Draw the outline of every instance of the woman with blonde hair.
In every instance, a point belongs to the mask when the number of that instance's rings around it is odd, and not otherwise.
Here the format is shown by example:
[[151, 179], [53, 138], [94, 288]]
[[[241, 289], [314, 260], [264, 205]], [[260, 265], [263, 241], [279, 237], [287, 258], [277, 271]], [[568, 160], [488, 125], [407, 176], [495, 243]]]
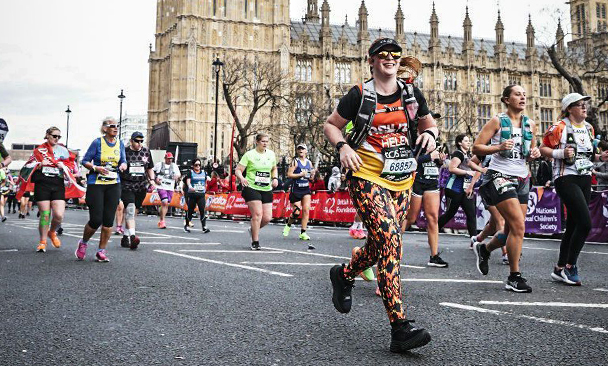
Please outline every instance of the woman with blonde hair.
[[120, 177], [118, 173], [127, 169], [124, 143], [117, 138], [118, 125], [113, 117], [106, 117], [103, 121], [101, 129], [103, 136], [95, 139], [90, 145], [82, 160], [82, 165], [90, 171], [87, 178], [86, 202], [89, 209], [90, 218], [84, 229], [83, 235], [79, 242], [75, 255], [80, 260], [85, 259], [88, 242], [100, 226], [102, 226], [99, 245], [96, 255], [96, 262], [109, 262], [106, 250], [107, 243], [111, 234], [116, 209], [120, 199], [121, 192]]

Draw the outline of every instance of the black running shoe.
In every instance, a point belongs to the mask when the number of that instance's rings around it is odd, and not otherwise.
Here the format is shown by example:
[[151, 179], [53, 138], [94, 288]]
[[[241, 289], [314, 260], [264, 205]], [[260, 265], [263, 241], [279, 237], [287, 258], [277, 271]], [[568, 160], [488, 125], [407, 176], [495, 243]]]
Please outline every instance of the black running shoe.
[[125, 235], [124, 234], [121, 240], [121, 244], [120, 242], [121, 247], [126, 248], [130, 248], [129, 237]]
[[205, 228], [202, 229], [202, 232], [205, 233], [205, 234], [210, 232], [210, 229], [209, 229], [205, 227]]
[[57, 230], [56, 233], [58, 235], [62, 235], [64, 230], [63, 227], [60, 226]]
[[185, 232], [190, 233], [191, 231], [188, 226], [188, 224], [185, 224], [183, 229], [184, 229]]
[[130, 248], [131, 250], [135, 250], [137, 249], [139, 244], [140, 244], [140, 238], [135, 235], [131, 235], [130, 238]]
[[532, 292], [532, 288], [528, 285], [526, 279], [521, 276], [521, 274], [517, 274], [515, 275], [511, 275], [508, 277], [505, 285], [505, 289], [513, 291], [519, 293], [528, 293]]
[[308, 250], [314, 250], [316, 249], [314, 245], [309, 243], [308, 246]]
[[489, 270], [489, 263], [488, 263], [490, 256], [490, 252], [487, 252], [486, 245], [481, 243], [476, 243], [473, 248], [477, 259], [476, 264], [478, 271], [483, 275], [487, 275]]
[[391, 336], [390, 351], [396, 353], [403, 353], [411, 349], [420, 347], [428, 344], [431, 340], [431, 336], [425, 329], [412, 327], [411, 323], [415, 320], [406, 320], [391, 324], [392, 329], [391, 332]]
[[341, 313], [347, 313], [350, 311], [352, 304], [352, 300], [351, 293], [354, 286], [354, 280], [348, 281], [344, 276], [343, 270], [345, 264], [333, 266], [330, 270], [330, 277], [333, 288], [332, 300], [335, 308]]
[[435, 267], [439, 267], [443, 268], [448, 267], [448, 263], [446, 262], [445, 262], [438, 254], [434, 256], [430, 256], [429, 262], [427, 264], [428, 266]]
[[260, 246], [258, 241], [255, 241], [251, 243], [251, 250], [261, 250]]

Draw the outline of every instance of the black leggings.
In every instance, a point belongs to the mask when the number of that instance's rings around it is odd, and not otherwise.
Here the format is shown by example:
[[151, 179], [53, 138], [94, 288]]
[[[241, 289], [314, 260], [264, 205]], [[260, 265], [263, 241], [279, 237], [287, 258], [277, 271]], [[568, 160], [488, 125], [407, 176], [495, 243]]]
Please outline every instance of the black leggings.
[[9, 195], [8, 198], [7, 203], [8, 201], [8, 210], [10, 211], [12, 206], [12, 208], [13, 210], [18, 209], [20, 208], [20, 204], [17, 200], [15, 195]]
[[192, 219], [193, 214], [197, 205], [199, 209], [199, 214], [201, 222], [203, 229], [206, 228], [206, 218], [205, 211], [206, 203], [205, 194], [195, 193], [189, 193], [187, 196], [187, 201], [188, 211], [186, 217], [186, 224], [188, 225]]
[[589, 233], [591, 229], [591, 219], [588, 205], [590, 200], [591, 188], [591, 176], [582, 176], [566, 175], [555, 180], [555, 188], [567, 211], [566, 229], [562, 237], [558, 262], [557, 266], [562, 267], [568, 264], [575, 265]]
[[477, 231], [476, 226], [476, 207], [474, 198], [468, 198], [464, 192], [458, 193], [449, 189], [445, 189], [446, 203], [446, 211], [439, 217], [438, 224], [440, 229], [444, 227], [455, 215], [457, 212], [459, 207], [462, 207], [466, 217], [466, 224], [469, 235], [470, 236], [476, 235]]
[[121, 183], [104, 185], [102, 184], [91, 184], [87, 186], [86, 196], [85, 200], [89, 210], [90, 219], [88, 223], [90, 228], [97, 230], [101, 224], [105, 227], [111, 227], [113, 226], [115, 214], [118, 206], [121, 193]]

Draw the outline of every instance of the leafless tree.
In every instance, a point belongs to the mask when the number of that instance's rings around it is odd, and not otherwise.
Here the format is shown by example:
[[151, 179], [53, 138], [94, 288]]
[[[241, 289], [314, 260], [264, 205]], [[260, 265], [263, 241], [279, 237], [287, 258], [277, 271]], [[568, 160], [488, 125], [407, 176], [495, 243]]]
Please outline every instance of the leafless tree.
[[290, 86], [281, 70], [278, 62], [270, 62], [252, 57], [246, 56], [229, 59], [225, 63], [222, 86], [223, 94], [231, 114], [234, 119], [238, 133], [235, 138], [234, 146], [239, 158], [248, 150], [248, 139], [262, 129], [269, 130], [278, 122], [274, 119], [280, 112], [282, 106], [290, 103], [289, 95], [284, 94], [284, 90], [289, 90]]

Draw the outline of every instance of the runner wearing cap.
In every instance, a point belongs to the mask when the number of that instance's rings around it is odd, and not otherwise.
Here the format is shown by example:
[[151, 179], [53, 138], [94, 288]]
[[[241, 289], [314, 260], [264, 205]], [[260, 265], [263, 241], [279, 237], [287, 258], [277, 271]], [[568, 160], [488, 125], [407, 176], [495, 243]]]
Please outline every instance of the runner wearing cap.
[[116, 209], [120, 200], [121, 190], [121, 178], [118, 173], [127, 169], [124, 145], [117, 137], [118, 133], [118, 125], [115, 119], [107, 116], [103, 121], [101, 129], [103, 136], [94, 140], [89, 147], [82, 160], [82, 165], [90, 171], [87, 178], [86, 202], [89, 209], [90, 218], [84, 229], [83, 235], [79, 242], [75, 255], [80, 260], [85, 259], [88, 242], [100, 226], [102, 226], [99, 245], [96, 255], [96, 262], [109, 262], [106, 247], [111, 234]]
[[535, 159], [541, 156], [534, 137], [536, 130], [536, 124], [523, 114], [526, 107], [526, 92], [520, 85], [509, 85], [503, 91], [501, 99], [508, 110], [495, 116], [484, 125], [473, 146], [473, 154], [480, 156], [493, 155], [483, 179], [479, 192], [486, 204], [495, 206], [505, 221], [504, 232], [498, 232], [489, 244], [476, 243], [473, 248], [477, 258], [476, 264], [478, 271], [486, 276], [489, 269], [488, 261], [491, 252], [506, 245], [510, 269], [510, 273], [505, 284], [505, 289], [519, 293], [530, 293], [532, 289], [521, 275], [519, 263], [524, 238], [525, 224], [530, 185], [530, 174], [526, 163], [527, 159]]
[[166, 228], [165, 217], [167, 213], [169, 205], [171, 202], [175, 188], [176, 182], [178, 182], [181, 176], [178, 166], [173, 161], [174, 158], [172, 152], [166, 152], [164, 159], [166, 161], [156, 163], [154, 170], [156, 176], [157, 192], [161, 201], [161, 206], [159, 212], [159, 219], [158, 226], [161, 230]]
[[[298, 239], [309, 241], [310, 238], [306, 232], [309, 217], [311, 198], [310, 182], [314, 175], [314, 171], [312, 163], [307, 157], [307, 146], [302, 143], [297, 145], [296, 150], [296, 156], [293, 160], [287, 172], [287, 177], [293, 180], [291, 187], [291, 191], [289, 195], [289, 199], [292, 206], [292, 214], [288, 219], [283, 231], [283, 236], [288, 237], [292, 225], [301, 213], [302, 214], [301, 225], [301, 232]], [[316, 249], [310, 242], [307, 247], [310, 250]]]
[[130, 146], [125, 148], [125, 154], [127, 165], [127, 169], [121, 173], [122, 186], [121, 194], [121, 198], [124, 208], [124, 232], [121, 241], [121, 247], [128, 247], [133, 250], [137, 249], [140, 241], [136, 234], [135, 220], [138, 211], [141, 207], [146, 195], [149, 185], [153, 183], [155, 176], [153, 170], [154, 166], [149, 149], [143, 146], [144, 138], [142, 132], [136, 131], [131, 135]]
[[[273, 198], [272, 189], [277, 187], [278, 183], [278, 174], [276, 157], [273, 151], [267, 149], [270, 140], [269, 135], [262, 133], [258, 133], [255, 138], [256, 142], [256, 148], [249, 151], [244, 154], [238, 164], [235, 173], [243, 188], [241, 193], [244, 200], [246, 201], [251, 214], [251, 225], [250, 229], [251, 241], [251, 250], [260, 250], [259, 237], [259, 230], [268, 224], [272, 218], [272, 204]], [[246, 169], [246, 177], [242, 175]]]
[[205, 210], [206, 204], [206, 186], [208, 179], [207, 174], [203, 168], [202, 170], [202, 163], [200, 159], [197, 158], [192, 161], [192, 166], [185, 176], [184, 181], [186, 185], [185, 192], [188, 210], [187, 211], [185, 220], [184, 231], [189, 233], [191, 232], [189, 228], [196, 206], [199, 210], [199, 215], [202, 227], [202, 233], [208, 233], [210, 232], [206, 225], [207, 218]]
[[[354, 87], [343, 97], [324, 125], [324, 134], [339, 152], [341, 165], [350, 170], [347, 177], [349, 190], [354, 205], [368, 230], [367, 244], [353, 255], [348, 265], [336, 265], [329, 271], [334, 293], [332, 299], [334, 306], [339, 312], [348, 313], [352, 305], [351, 293], [355, 277], [363, 271], [377, 263], [378, 284], [392, 329], [390, 351], [403, 352], [427, 344], [431, 338], [426, 330], [414, 327], [407, 316], [401, 298], [400, 266], [402, 239], [402, 224], [405, 217], [410, 193], [417, 164], [413, 150], [418, 147], [429, 152], [434, 150], [438, 130], [429, 110], [425, 99], [419, 89], [396, 78], [402, 49], [395, 40], [388, 38], [380, 38], [373, 42], [369, 50], [369, 63], [373, 71], [373, 79]], [[354, 121], [354, 131], [350, 134], [347, 142], [341, 131], [349, 120]]]
[[551, 274], [552, 279], [571, 285], [581, 286], [582, 282], [578, 273], [577, 259], [584, 245], [592, 224], [588, 205], [591, 192], [591, 173], [594, 161], [608, 161], [608, 152], [604, 151], [601, 155], [597, 153], [593, 145], [594, 131], [592, 126], [586, 121], [587, 115], [587, 101], [592, 98], [574, 92], [565, 96], [562, 101], [562, 112], [559, 121], [546, 131], [541, 148], [541, 152], [544, 156], [554, 158], [553, 177], [556, 190], [567, 210], [566, 229], [562, 237], [557, 265]]

